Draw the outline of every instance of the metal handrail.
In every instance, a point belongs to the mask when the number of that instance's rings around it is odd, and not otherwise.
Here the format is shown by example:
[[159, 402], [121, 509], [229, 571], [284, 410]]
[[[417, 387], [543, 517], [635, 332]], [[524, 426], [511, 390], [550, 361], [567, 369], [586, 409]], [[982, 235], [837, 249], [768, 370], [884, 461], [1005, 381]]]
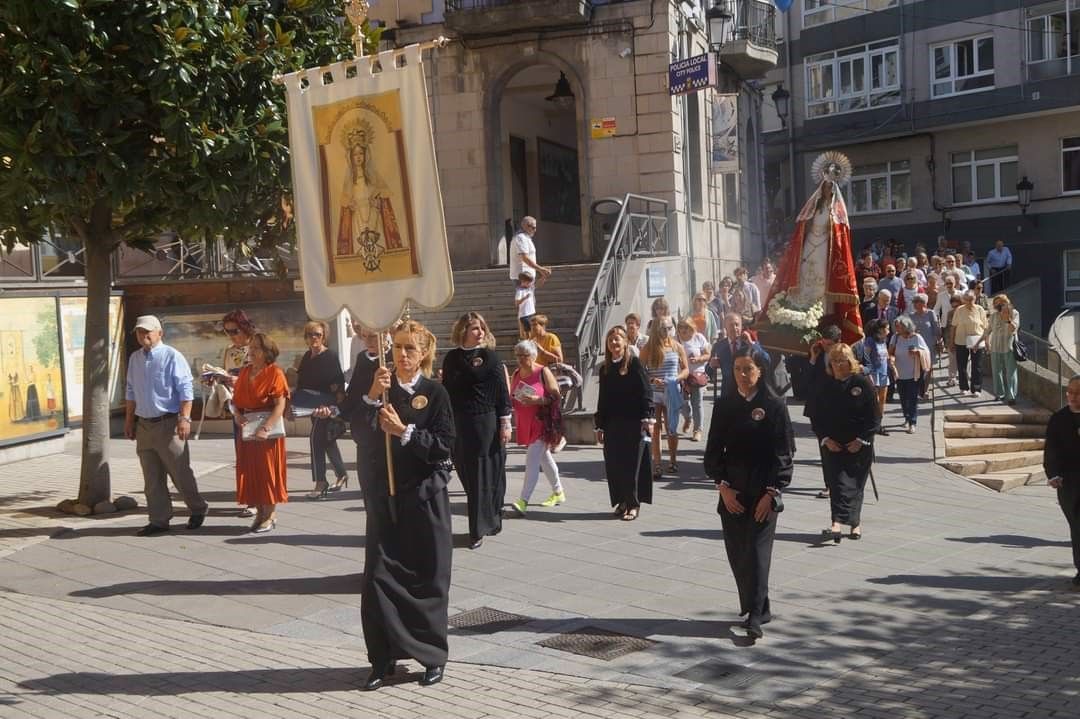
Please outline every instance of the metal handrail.
[[1059, 313], [1059, 314], [1051, 324], [1049, 333], [1052, 337], [1048, 336], [1047, 340], [1052, 346], [1056, 345], [1059, 354], [1064, 354], [1067, 359], [1076, 367], [1080, 367], [1080, 360], [1068, 350], [1057, 333], [1057, 323], [1064, 317], [1078, 311], [1074, 308], [1067, 308]]
[[668, 255], [669, 251], [668, 232], [668, 201], [631, 193], [626, 193], [575, 331], [578, 341], [579, 370], [586, 379], [594, 361], [603, 351], [604, 336], [609, 310], [618, 302], [618, 290], [626, 264], [634, 258]]
[[776, 36], [775, 23], [775, 7], [773, 3], [762, 0], [737, 0], [735, 10], [735, 22], [732, 31], [733, 38], [737, 40], [746, 40], [760, 47], [776, 50], [779, 46]]
[[[1051, 373], [1056, 374], [1056, 384], [1059, 390], [1059, 398], [1058, 407], [1063, 406], [1065, 402], [1065, 389], [1069, 378], [1073, 373], [1070, 368], [1067, 375], [1062, 371], [1066, 364], [1061, 350], [1053, 345], [1047, 340], [1025, 330], [1019, 329], [1016, 336], [1027, 346], [1029, 360]], [[1075, 360], [1069, 353], [1063, 353], [1068, 357]], [[1056, 362], [1051, 362], [1051, 356], [1056, 358]]]

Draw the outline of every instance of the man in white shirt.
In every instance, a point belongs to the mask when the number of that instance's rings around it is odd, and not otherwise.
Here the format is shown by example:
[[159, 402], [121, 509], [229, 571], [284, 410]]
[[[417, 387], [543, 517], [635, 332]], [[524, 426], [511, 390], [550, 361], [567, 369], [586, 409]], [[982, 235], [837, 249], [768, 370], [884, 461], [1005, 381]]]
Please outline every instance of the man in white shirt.
[[551, 270], [538, 264], [536, 260], [536, 248], [532, 238], [535, 234], [537, 229], [537, 220], [530, 216], [524, 216], [521, 222], [521, 231], [514, 236], [509, 249], [509, 275], [512, 281], [517, 285], [522, 271], [527, 268], [537, 275], [539, 280], [543, 280], [551, 275]]
[[956, 288], [963, 293], [967, 288], [967, 278], [966, 273], [958, 268], [955, 255], [951, 254], [946, 254], [944, 258], [945, 268], [941, 273], [941, 277], [943, 281], [950, 276], [955, 280]]
[[986, 275], [991, 281], [990, 295], [994, 295], [1008, 287], [1013, 259], [1010, 249], [1005, 246], [1004, 241], [999, 239], [995, 242], [995, 246], [986, 255]]

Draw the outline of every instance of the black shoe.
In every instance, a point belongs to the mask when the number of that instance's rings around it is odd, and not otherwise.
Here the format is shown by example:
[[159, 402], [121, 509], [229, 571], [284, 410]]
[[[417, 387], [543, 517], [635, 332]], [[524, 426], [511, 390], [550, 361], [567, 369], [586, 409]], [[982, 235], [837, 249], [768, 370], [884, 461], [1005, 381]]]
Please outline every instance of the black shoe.
[[[861, 528], [856, 527], [851, 530], [849, 534], [849, 538], [853, 540], [857, 540], [861, 539]], [[854, 531], [858, 528], [858, 532]]]
[[473, 550], [477, 549], [481, 547], [483, 543], [483, 537], [471, 541], [469, 548]]
[[760, 623], [754, 622], [749, 622], [747, 628], [747, 633], [750, 638], [757, 639], [763, 638], [764, 634]]
[[203, 524], [206, 516], [205, 512], [200, 514], [193, 514], [190, 516], [186, 526], [190, 530], [194, 530], [199, 529]]
[[444, 665], [439, 665], [437, 666], [425, 668], [423, 676], [419, 682], [421, 686], [431, 686], [442, 681], [444, 674]]
[[385, 678], [394, 674], [396, 670], [396, 666], [394, 662], [383, 662], [373, 662], [368, 677], [362, 687], [362, 691], [373, 691], [379, 689], [383, 684]]
[[169, 532], [169, 527], [156, 525], [151, 523], [152, 524], [148, 524], [137, 532], [136, 535], [142, 537], [153, 536]]
[[881, 436], [888, 436], [889, 434], [888, 430], [887, 430], [883, 427], [879, 427], [877, 430], [877, 434]]
[[1072, 579], [1072, 585], [1075, 586], [1080, 587], [1080, 572], [1078, 572], [1076, 576]]

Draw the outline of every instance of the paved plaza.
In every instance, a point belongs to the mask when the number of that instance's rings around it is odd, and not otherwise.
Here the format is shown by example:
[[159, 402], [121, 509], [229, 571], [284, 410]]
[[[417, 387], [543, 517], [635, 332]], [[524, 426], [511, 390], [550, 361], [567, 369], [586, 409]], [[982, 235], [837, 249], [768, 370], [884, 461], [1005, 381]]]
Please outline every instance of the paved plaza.
[[[310, 485], [306, 439], [288, 440], [292, 502], [280, 508], [277, 530], [254, 536], [234, 513], [231, 438], [200, 439], [191, 449], [211, 513], [203, 529], [188, 533], [179, 514], [168, 536], [136, 538], [146, 516], [141, 511], [99, 519], [58, 515], [51, 508], [77, 486], [78, 446], [65, 455], [0, 466], [0, 717], [519, 717], [1075, 717], [1080, 715], [1080, 592], [1071, 591], [1067, 529], [1050, 489], [1041, 484], [1000, 495], [935, 466], [929, 404], [914, 435], [897, 432], [879, 441], [875, 471], [880, 501], [867, 489], [863, 540], [823, 545], [818, 536], [828, 522], [828, 502], [815, 497], [822, 484], [818, 457], [799, 403], [791, 403], [798, 437], [797, 469], [778, 528], [771, 583], [774, 620], [755, 644], [739, 630], [734, 585], [723, 552], [716, 491], [700, 472], [704, 443], [682, 443], [679, 479], [665, 476], [636, 522], [611, 519], [599, 448], [569, 447], [557, 456], [569, 502], [552, 510], [535, 506], [476, 551], [468, 551], [463, 492], [452, 483], [456, 542], [450, 612], [452, 625], [479, 616], [480, 625], [452, 628], [446, 682], [426, 690], [417, 685], [419, 666], [408, 663], [392, 685], [372, 694], [357, 691], [367, 667], [359, 621], [365, 506], [355, 485], [321, 503], [303, 498]], [[141, 484], [131, 442], [113, 440], [114, 491], [135, 493]], [[611, 650], [607, 658], [588, 657], [545, 645], [582, 634], [612, 634], [590, 647]], [[513, 450], [508, 500], [520, 489], [524, 454]], [[972, 403], [938, 386], [939, 403]], [[900, 424], [898, 405], [889, 405], [888, 425]]]

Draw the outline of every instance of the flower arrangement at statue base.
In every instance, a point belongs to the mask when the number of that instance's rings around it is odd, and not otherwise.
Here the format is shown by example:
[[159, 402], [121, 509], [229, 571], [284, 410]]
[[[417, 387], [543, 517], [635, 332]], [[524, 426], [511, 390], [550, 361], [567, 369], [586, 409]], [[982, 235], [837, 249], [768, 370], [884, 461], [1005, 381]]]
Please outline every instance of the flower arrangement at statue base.
[[788, 300], [786, 292], [778, 292], [771, 300], [767, 309], [766, 315], [772, 327], [775, 331], [798, 336], [803, 343], [809, 344], [820, 338], [819, 327], [824, 314], [824, 303], [820, 300], [809, 307], [801, 307]]

